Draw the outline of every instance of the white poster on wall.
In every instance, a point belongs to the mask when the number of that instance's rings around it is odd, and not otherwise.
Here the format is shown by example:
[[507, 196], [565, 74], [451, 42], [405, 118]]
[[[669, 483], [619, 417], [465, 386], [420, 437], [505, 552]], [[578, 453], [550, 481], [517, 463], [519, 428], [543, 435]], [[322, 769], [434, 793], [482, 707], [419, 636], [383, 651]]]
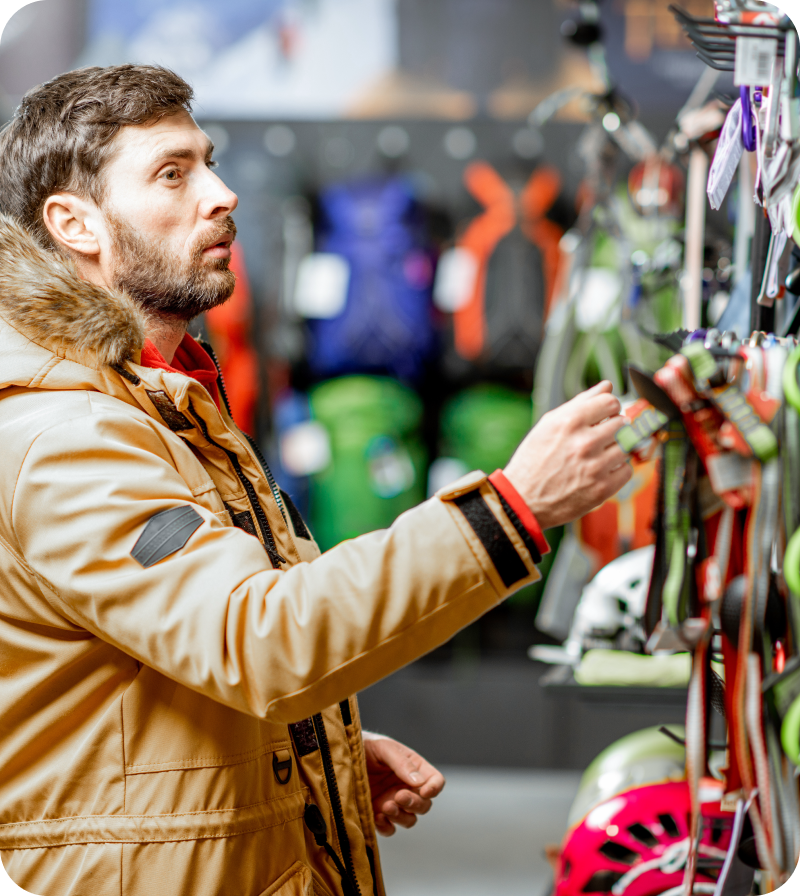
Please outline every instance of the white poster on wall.
[[224, 4], [202, 0], [89, 0], [89, 35], [81, 63], [104, 65], [126, 62], [158, 63], [174, 70], [192, 84], [196, 92], [196, 110], [203, 118], [326, 118], [342, 116], [355, 101], [395, 68], [397, 53], [395, 0], [229, 0]]

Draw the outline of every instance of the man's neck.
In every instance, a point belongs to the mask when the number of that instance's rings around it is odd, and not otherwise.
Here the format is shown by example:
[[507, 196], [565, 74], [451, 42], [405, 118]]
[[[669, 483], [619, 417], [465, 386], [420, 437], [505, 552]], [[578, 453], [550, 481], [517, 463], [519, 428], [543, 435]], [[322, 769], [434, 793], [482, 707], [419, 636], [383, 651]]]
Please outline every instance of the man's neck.
[[[160, 314], [147, 311], [146, 335], [168, 364], [172, 363], [176, 351], [185, 336], [188, 326], [188, 321], [170, 314]], [[103, 271], [96, 259], [90, 258], [77, 258], [76, 263], [81, 278], [107, 289], [110, 288]]]
[[186, 333], [188, 324], [186, 320], [170, 315], [163, 315], [149, 314], [146, 329], [146, 335], [168, 364], [172, 363], [176, 351]]

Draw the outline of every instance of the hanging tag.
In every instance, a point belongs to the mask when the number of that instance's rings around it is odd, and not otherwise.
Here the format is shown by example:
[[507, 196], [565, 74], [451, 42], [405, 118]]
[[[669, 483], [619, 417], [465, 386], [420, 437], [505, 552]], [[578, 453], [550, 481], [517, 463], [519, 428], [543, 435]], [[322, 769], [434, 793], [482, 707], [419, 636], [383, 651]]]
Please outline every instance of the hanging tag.
[[734, 80], [735, 86], [753, 86], [764, 85], [770, 82], [777, 51], [777, 43], [775, 39], [738, 36], [736, 40]]
[[315, 253], [306, 256], [300, 263], [298, 268], [294, 299], [295, 310], [302, 317], [309, 318], [328, 319], [336, 317], [343, 313], [346, 304], [350, 275], [348, 260], [342, 256], [331, 253]]
[[788, 239], [788, 234], [784, 231], [780, 231], [775, 235], [776, 244], [770, 260], [770, 266], [768, 271], [766, 295], [772, 299], [777, 298], [781, 285], [779, 274], [779, 264], [783, 255]]
[[625, 414], [631, 423], [622, 427], [615, 435], [615, 439], [624, 452], [629, 454], [641, 450], [652, 436], [661, 430], [668, 423], [669, 417], [657, 410], [644, 399], [640, 399], [630, 407], [626, 409]]
[[441, 254], [437, 267], [433, 292], [433, 300], [436, 307], [446, 313], [453, 313], [466, 306], [473, 297], [479, 269], [479, 262], [473, 251], [460, 247], [455, 247]]
[[742, 134], [742, 104], [739, 98], [728, 113], [720, 135], [709, 173], [707, 192], [711, 207], [716, 210], [720, 208], [729, 188], [744, 150], [744, 144]]
[[295, 477], [305, 477], [322, 471], [331, 464], [332, 452], [329, 433], [319, 421], [310, 420], [298, 423], [290, 428], [281, 436], [279, 445], [281, 464], [286, 472]]

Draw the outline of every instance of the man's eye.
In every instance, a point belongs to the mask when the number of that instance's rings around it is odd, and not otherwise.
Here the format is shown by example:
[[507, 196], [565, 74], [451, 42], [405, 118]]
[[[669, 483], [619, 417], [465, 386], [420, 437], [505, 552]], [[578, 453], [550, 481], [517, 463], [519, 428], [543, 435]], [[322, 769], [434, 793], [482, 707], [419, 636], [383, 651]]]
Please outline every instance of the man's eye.
[[206, 163], [208, 168], [213, 169], [217, 168], [219, 163], [214, 160], [210, 160]]
[[171, 169], [162, 174], [163, 178], [169, 181], [173, 182], [179, 180], [179, 172], [175, 169]]

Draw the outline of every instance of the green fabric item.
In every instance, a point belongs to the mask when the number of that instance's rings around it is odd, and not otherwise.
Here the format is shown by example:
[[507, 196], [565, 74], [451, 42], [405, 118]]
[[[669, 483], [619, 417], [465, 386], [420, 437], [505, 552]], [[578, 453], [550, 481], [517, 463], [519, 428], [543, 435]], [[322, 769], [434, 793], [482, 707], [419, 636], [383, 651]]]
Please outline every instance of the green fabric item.
[[326, 469], [311, 477], [310, 514], [313, 531], [321, 548], [325, 550], [346, 539], [389, 526], [399, 514], [424, 500], [426, 456], [419, 433], [423, 404], [414, 392], [400, 383], [387, 378], [364, 376], [348, 376], [329, 381], [315, 387], [310, 391], [310, 404], [314, 418], [325, 426], [330, 439], [332, 460]]
[[691, 672], [691, 657], [689, 653], [681, 653], [670, 655], [649, 656], [607, 649], [590, 649], [583, 657], [574, 674], [575, 679], [580, 685], [595, 686], [683, 687], [688, 685]]
[[442, 413], [441, 426], [442, 455], [459, 459], [471, 470], [480, 469], [488, 473], [505, 466], [516, 448], [532, 426], [533, 408], [531, 396], [497, 384], [480, 384], [460, 392], [447, 403]]
[[[483, 383], [467, 389], [450, 399], [443, 410], [441, 421], [441, 446], [443, 455], [461, 460], [469, 470], [479, 469], [490, 474], [496, 469], [505, 467], [514, 451], [533, 425], [533, 403], [530, 393], [521, 393], [498, 384]], [[536, 608], [541, 596], [541, 582], [516, 592], [508, 600], [511, 606]], [[545, 557], [539, 568], [544, 580], [552, 563], [556, 547], [550, 534], [551, 553]]]
[[694, 342], [684, 346], [681, 352], [690, 362], [694, 376], [699, 381], [707, 381], [717, 373], [718, 366], [711, 352], [700, 342]]

